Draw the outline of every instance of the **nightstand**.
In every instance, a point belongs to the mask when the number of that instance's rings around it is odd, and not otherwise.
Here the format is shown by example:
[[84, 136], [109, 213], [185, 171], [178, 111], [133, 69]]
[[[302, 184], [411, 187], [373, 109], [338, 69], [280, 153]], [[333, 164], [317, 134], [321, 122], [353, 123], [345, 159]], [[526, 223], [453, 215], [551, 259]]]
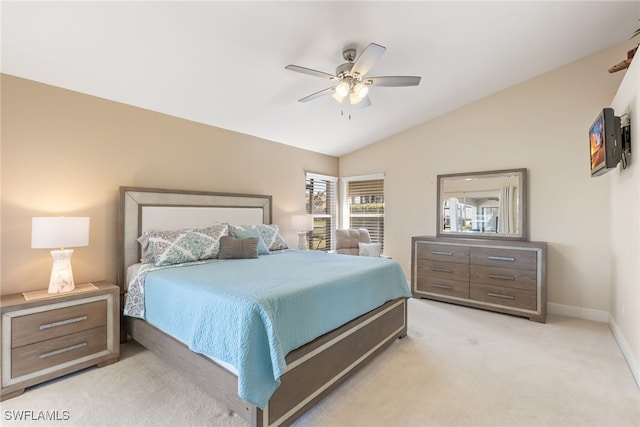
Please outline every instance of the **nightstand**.
[[1, 390], [0, 401], [23, 394], [25, 388], [93, 365], [102, 367], [117, 361], [119, 357], [120, 324], [119, 301], [119, 288], [111, 283], [102, 281], [92, 283], [93, 287], [87, 285], [78, 285], [76, 291], [27, 301], [22, 294], [2, 295], [0, 305], [2, 330], [1, 347]]

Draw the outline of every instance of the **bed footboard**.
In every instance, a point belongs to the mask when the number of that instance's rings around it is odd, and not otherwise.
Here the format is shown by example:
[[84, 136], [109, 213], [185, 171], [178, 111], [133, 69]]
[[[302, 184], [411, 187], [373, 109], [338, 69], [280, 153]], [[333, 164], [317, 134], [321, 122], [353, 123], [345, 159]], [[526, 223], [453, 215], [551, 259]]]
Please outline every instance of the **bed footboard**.
[[407, 335], [407, 302], [405, 297], [391, 301], [289, 353], [286, 358], [288, 369], [281, 378], [281, 384], [263, 410], [247, 403], [237, 395], [237, 379], [235, 375], [209, 359], [191, 351], [183, 344], [140, 319], [127, 318], [128, 333], [135, 340], [181, 372], [191, 381], [250, 422], [252, 426], [261, 427], [290, 424], [396, 339]]

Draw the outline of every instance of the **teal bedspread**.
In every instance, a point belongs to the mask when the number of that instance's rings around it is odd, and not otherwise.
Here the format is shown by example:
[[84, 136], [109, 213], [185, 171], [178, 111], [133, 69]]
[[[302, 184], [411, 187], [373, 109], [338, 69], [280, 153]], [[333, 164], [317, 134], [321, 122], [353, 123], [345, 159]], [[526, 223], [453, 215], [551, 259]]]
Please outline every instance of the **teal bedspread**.
[[144, 281], [144, 318], [155, 326], [183, 342], [193, 351], [231, 364], [237, 369], [239, 383], [238, 396], [262, 409], [279, 384], [279, 377], [286, 371], [285, 354], [394, 298], [411, 296], [405, 276], [399, 264], [391, 259], [330, 254], [321, 252], [292, 250], [277, 254], [261, 256], [257, 259], [235, 259], [153, 270], [148, 272]]

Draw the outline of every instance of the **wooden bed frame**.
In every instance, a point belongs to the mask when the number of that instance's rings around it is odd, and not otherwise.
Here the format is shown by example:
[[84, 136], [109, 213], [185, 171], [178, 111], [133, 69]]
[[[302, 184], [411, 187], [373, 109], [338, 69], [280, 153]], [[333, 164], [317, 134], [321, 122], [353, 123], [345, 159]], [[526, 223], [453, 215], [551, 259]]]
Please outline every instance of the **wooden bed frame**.
[[[215, 398], [255, 426], [289, 425], [397, 338], [405, 337], [407, 329], [407, 308], [406, 297], [390, 301], [289, 353], [286, 357], [287, 371], [280, 377], [281, 383], [263, 410], [238, 397], [238, 382], [235, 374], [212, 360], [189, 350], [187, 346], [141, 319], [125, 317], [126, 332], [131, 338], [153, 352]], [[186, 209], [186, 217], [201, 209], [212, 212], [217, 221], [225, 221], [238, 224], [237, 215], [242, 218], [242, 223], [261, 217], [255, 223], [271, 223], [271, 196], [121, 187], [120, 191], [119, 242], [121, 250], [118, 273], [118, 281], [122, 294], [126, 292], [126, 269], [140, 259], [140, 249], [136, 240], [145, 229], [143, 217], [148, 216], [148, 208]], [[166, 227], [202, 226], [201, 216], [195, 213], [191, 219], [177, 218], [176, 212], [171, 212]]]

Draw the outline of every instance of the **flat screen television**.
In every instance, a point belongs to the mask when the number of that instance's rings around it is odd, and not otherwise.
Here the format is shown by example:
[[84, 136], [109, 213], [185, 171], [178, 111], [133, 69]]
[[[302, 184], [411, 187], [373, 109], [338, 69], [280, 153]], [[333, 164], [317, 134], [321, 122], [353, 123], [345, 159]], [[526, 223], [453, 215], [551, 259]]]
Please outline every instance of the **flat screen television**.
[[616, 167], [621, 159], [622, 153], [622, 147], [620, 117], [615, 116], [613, 108], [604, 108], [600, 113], [589, 130], [590, 160], [591, 176], [598, 176], [603, 174]]

